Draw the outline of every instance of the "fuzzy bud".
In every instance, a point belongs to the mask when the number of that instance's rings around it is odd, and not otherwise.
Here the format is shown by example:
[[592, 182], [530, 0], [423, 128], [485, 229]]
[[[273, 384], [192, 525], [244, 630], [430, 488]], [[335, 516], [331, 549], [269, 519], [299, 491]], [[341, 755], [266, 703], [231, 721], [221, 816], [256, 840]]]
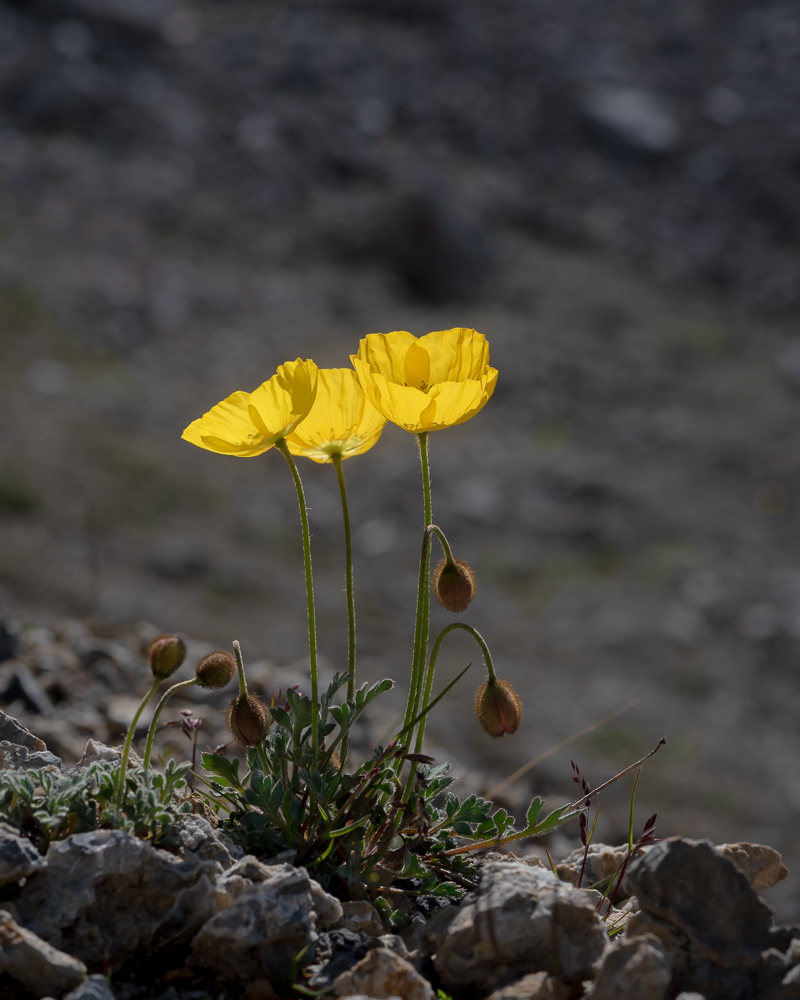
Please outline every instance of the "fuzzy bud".
[[170, 677], [182, 664], [186, 655], [186, 647], [183, 641], [176, 635], [165, 635], [157, 638], [151, 642], [148, 648], [148, 658], [150, 669], [155, 679], [164, 680]]
[[257, 746], [265, 737], [269, 728], [267, 711], [262, 701], [256, 696], [252, 695], [240, 696], [231, 702], [227, 715], [228, 726], [232, 736], [241, 745], [248, 747]]
[[475, 596], [476, 590], [476, 584], [474, 575], [470, 567], [464, 561], [457, 559], [450, 564], [444, 558], [439, 564], [435, 572], [433, 580], [433, 589], [440, 604], [449, 611], [456, 613], [464, 611]]
[[232, 655], [225, 651], [215, 651], [202, 658], [196, 666], [195, 673], [199, 686], [205, 689], [218, 689], [227, 685], [232, 679], [236, 670], [236, 664]]
[[512, 685], [505, 681], [489, 679], [476, 691], [475, 708], [478, 719], [485, 731], [494, 738], [501, 737], [507, 733], [512, 734], [517, 731], [522, 717], [522, 703]]

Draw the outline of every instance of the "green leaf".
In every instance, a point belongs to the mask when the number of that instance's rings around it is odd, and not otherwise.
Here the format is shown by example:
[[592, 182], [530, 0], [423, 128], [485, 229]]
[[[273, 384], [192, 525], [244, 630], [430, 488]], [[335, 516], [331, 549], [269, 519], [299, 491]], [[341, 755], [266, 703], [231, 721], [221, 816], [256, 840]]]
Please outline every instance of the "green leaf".
[[570, 815], [564, 816], [569, 806], [562, 806], [552, 812], [540, 823], [536, 826], [535, 831], [537, 836], [550, 832], [569, 819]]
[[203, 766], [206, 772], [215, 776], [222, 785], [232, 787], [238, 790], [244, 790], [238, 775], [239, 765], [239, 759], [229, 759], [219, 754], [203, 752], [202, 756]]
[[292, 730], [292, 724], [290, 716], [284, 709], [277, 707], [273, 707], [269, 709], [271, 714], [277, 724], [291, 734]]
[[543, 799], [539, 797], [533, 798], [526, 815], [526, 829], [531, 829], [535, 827], [544, 804]]
[[465, 890], [454, 882], [441, 882], [433, 889], [431, 894], [437, 897], [442, 897], [454, 900], [458, 900], [465, 894]]

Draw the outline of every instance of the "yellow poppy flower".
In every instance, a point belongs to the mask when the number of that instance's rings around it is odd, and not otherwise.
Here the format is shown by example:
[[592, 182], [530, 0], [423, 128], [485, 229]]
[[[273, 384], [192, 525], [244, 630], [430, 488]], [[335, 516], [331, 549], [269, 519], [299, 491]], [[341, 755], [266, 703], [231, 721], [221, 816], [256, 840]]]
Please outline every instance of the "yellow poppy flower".
[[307, 417], [286, 439], [290, 451], [293, 455], [307, 457], [319, 463], [330, 463], [332, 454], [340, 454], [343, 459], [362, 454], [377, 442], [386, 420], [370, 403], [360, 386], [355, 372], [351, 369], [321, 369], [319, 375], [316, 399]]
[[318, 368], [313, 361], [298, 359], [279, 366], [275, 375], [252, 393], [238, 391], [216, 405], [201, 418], [194, 421], [183, 431], [182, 438], [197, 446], [214, 452], [241, 457], [251, 457], [262, 454], [293, 430], [309, 413], [316, 397]]
[[417, 433], [442, 429], [465, 422], [481, 410], [493, 393], [499, 372], [489, 365], [489, 347], [485, 336], [472, 329], [457, 328], [447, 331], [432, 332], [418, 339], [406, 331], [369, 335], [361, 340], [359, 352], [351, 358], [361, 386], [374, 407], [390, 421], [411, 432]]

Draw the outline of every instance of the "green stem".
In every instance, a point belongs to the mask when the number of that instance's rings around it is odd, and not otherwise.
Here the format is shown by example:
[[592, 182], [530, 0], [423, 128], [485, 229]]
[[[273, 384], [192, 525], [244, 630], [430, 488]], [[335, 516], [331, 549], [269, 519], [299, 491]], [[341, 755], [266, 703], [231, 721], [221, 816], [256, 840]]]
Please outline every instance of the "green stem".
[[[425, 681], [425, 688], [422, 708], [423, 712], [429, 704], [438, 654], [444, 638], [452, 631], [456, 629], [464, 630], [473, 637], [481, 649], [488, 674], [491, 680], [497, 679], [490, 651], [485, 641], [478, 631], [471, 626], [460, 622], [448, 624], [438, 635], [431, 652], [430, 660]], [[427, 715], [421, 719], [414, 753], [420, 753], [423, 741], [427, 719]]]
[[196, 684], [198, 678], [194, 677], [190, 679], [176, 684], [172, 686], [164, 693], [157, 706], [150, 724], [147, 736], [143, 765], [145, 771], [148, 770], [151, 756], [153, 743], [159, 717], [166, 704], [174, 693], [182, 689]]
[[449, 565], [455, 565], [455, 559], [448, 541], [443, 531], [438, 526], [431, 524], [426, 529], [429, 534], [435, 534], [441, 544], [446, 563]]
[[128, 730], [121, 758], [115, 801], [116, 807], [121, 808], [124, 800], [126, 770], [131, 746], [139, 719], [145, 707], [162, 682], [162, 679], [156, 678], [140, 704], [132, 720]]
[[239, 696], [241, 700], [245, 700], [248, 695], [248, 691], [244, 667], [242, 654], [239, 641], [234, 639], [233, 646], [237, 667], [237, 671], [239, 684]]
[[429, 459], [429, 432], [422, 432], [417, 435], [419, 447], [423, 487], [424, 515], [424, 530], [420, 560], [416, 611], [414, 649], [408, 700], [404, 720], [404, 728], [418, 713], [424, 667], [427, 651], [430, 611], [430, 534], [427, 529], [431, 522], [431, 493]]
[[319, 750], [318, 725], [319, 721], [319, 704], [316, 627], [309, 524], [307, 509], [303, 487], [296, 465], [286, 443], [282, 437], [275, 445], [284, 455], [293, 478], [297, 494], [301, 520], [303, 543], [304, 567], [307, 595], [309, 650], [311, 683], [312, 717], [311, 721], [313, 754], [315, 765], [318, 758]]
[[[356, 661], [356, 630], [351, 527], [347, 492], [343, 471], [341, 454], [336, 453], [331, 456], [336, 472], [339, 486], [343, 516], [345, 543], [346, 577], [346, 591], [348, 618], [348, 667], [347, 700], [352, 703], [354, 696]], [[342, 769], [346, 765], [349, 743], [349, 732], [343, 738], [340, 756]]]

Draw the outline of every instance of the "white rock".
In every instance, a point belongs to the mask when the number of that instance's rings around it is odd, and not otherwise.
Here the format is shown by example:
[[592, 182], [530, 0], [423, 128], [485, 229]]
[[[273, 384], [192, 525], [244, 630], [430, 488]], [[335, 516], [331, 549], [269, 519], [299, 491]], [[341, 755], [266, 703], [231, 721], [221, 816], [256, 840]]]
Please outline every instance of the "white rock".
[[46, 861], [39, 853], [29, 839], [19, 836], [13, 828], [4, 823], [0, 823], [0, 886], [17, 882], [23, 878], [27, 878], [46, 866]]
[[668, 154], [678, 149], [682, 141], [682, 130], [676, 117], [663, 100], [656, 94], [640, 88], [613, 84], [598, 84], [586, 93], [583, 100], [583, 113], [592, 124], [633, 149], [650, 154]]
[[217, 911], [217, 891], [214, 881], [215, 863], [196, 860], [183, 861], [123, 831], [99, 831], [74, 835], [49, 845], [46, 868], [29, 879], [16, 903], [19, 917], [25, 925], [54, 946], [70, 952], [98, 969], [106, 963], [117, 966], [135, 954], [147, 954], [188, 939]]
[[401, 958], [393, 951], [383, 948], [377, 948], [372, 950], [349, 970], [343, 973], [334, 981], [333, 989], [338, 997], [362, 994], [374, 998], [385, 998], [396, 996], [404, 1000], [436, 1000], [432, 987], [414, 968], [410, 963]]
[[302, 950], [312, 945], [316, 939], [316, 907], [326, 908], [327, 912], [341, 914], [341, 906], [311, 881], [306, 869], [295, 869], [288, 865], [263, 866], [267, 873], [262, 881], [245, 890], [232, 905], [206, 922], [193, 939], [188, 964], [208, 969], [224, 979], [243, 985], [250, 980], [266, 975], [280, 981], [285, 975], [293, 958]]
[[734, 844], [724, 844], [716, 846], [716, 850], [729, 859], [740, 869], [757, 892], [770, 888], [788, 876], [788, 868], [783, 864], [781, 854], [771, 847], [743, 842]]
[[512, 984], [492, 993], [486, 1000], [557, 1000], [563, 991], [557, 989], [555, 980], [545, 972], [538, 972], [526, 976]]
[[114, 994], [105, 975], [93, 975], [62, 999], [64, 1000], [115, 1000]]
[[343, 915], [331, 929], [342, 929], [365, 934], [369, 937], [379, 937], [384, 934], [384, 927], [377, 909], [367, 900], [342, 902]]
[[5, 973], [35, 996], [60, 995], [66, 990], [70, 990], [83, 981], [87, 969], [80, 961], [54, 948], [29, 930], [18, 925], [6, 911], [0, 910], [0, 973]]
[[491, 990], [533, 972], [548, 971], [571, 983], [577, 983], [593, 977], [593, 965], [601, 956], [608, 941], [605, 929], [597, 915], [591, 894], [563, 883], [547, 870], [516, 863], [490, 863], [484, 867], [476, 896], [460, 906], [440, 910], [420, 931], [420, 943], [428, 954], [434, 954], [434, 963], [446, 989], [462, 990], [468, 988]]
[[604, 954], [591, 1000], [664, 1000], [672, 977], [672, 958], [659, 939], [653, 934], [645, 934], [614, 943]]

